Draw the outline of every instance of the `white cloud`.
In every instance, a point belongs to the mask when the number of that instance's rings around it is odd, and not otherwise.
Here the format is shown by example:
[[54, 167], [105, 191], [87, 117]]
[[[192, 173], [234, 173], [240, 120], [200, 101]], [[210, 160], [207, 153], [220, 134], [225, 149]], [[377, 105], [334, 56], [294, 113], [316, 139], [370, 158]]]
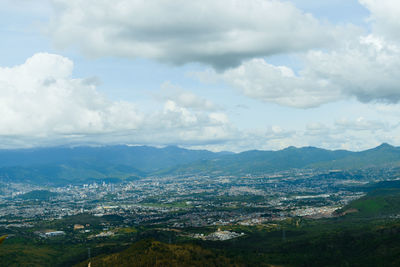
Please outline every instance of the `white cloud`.
[[353, 96], [362, 102], [369, 102], [374, 101], [390, 103], [398, 103], [400, 100], [400, 92], [398, 85], [398, 77], [400, 77], [400, 47], [396, 44], [371, 34], [371, 35], [360, 37], [358, 41], [346, 43], [340, 48], [334, 51], [326, 52], [317, 51], [308, 53], [306, 60], [306, 71], [315, 77], [329, 81], [338, 90], [340, 90], [344, 97]]
[[400, 74], [400, 46], [372, 34], [344, 42], [334, 50], [328, 51], [321, 51], [317, 50], [311, 51], [301, 56], [305, 67], [297, 73], [287, 66], [277, 66], [267, 63], [266, 59], [254, 59], [244, 62], [241, 66], [218, 73], [210, 69], [206, 71], [195, 74], [201, 81], [209, 80], [210, 82], [221, 80], [235, 88], [239, 89], [246, 96], [263, 101], [296, 108], [308, 108], [343, 99], [355, 98], [364, 103], [371, 102], [396, 103], [400, 102], [400, 93], [398, 81]]
[[82, 79], [71, 79], [73, 64], [69, 59], [56, 55], [41, 53], [30, 58], [22, 65], [10, 68], [0, 68], [0, 115], [0, 135], [14, 135], [47, 136], [54, 134], [96, 133], [124, 129], [136, 129], [143, 119], [137, 112], [133, 104], [121, 102], [111, 102], [96, 91], [95, 86]]
[[390, 122], [390, 120], [380, 121], [367, 119], [363, 117], [357, 118], [343, 118], [336, 120], [333, 124], [311, 123], [307, 125], [305, 130], [302, 134], [302, 139], [314, 146], [320, 146], [331, 149], [338, 149], [338, 148], [354, 150], [356, 151], [368, 149], [378, 145], [384, 142], [388, 142], [394, 144], [398, 142], [397, 137], [400, 131], [399, 125], [396, 123]]
[[276, 66], [269, 64], [263, 59], [253, 59], [234, 69], [227, 70], [222, 74], [214, 73], [227, 83], [240, 90], [247, 96], [267, 102], [271, 102], [286, 106], [301, 108], [315, 107], [323, 103], [331, 102], [340, 98], [340, 94], [336, 90], [332, 90], [331, 84], [325, 79], [315, 77], [311, 77], [306, 73], [297, 76], [290, 68], [283, 66]]
[[[381, 121], [362, 117], [355, 118], [349, 117], [345, 117], [329, 122], [312, 121], [299, 127], [293, 128], [274, 125], [263, 128], [235, 131], [231, 139], [226, 140], [226, 142], [213, 144], [212, 143], [190, 146], [194, 148], [204, 148], [215, 151], [227, 150], [238, 152], [255, 149], [262, 150], [279, 150], [291, 146], [302, 147], [307, 146], [311, 146], [328, 149], [343, 149], [355, 151], [359, 151], [371, 148], [386, 142], [395, 145], [399, 145], [400, 126], [397, 120], [390, 119]], [[379, 112], [378, 107], [372, 107], [375, 112]]]
[[249, 130], [233, 131], [231, 138], [222, 143], [211, 143], [196, 145], [189, 146], [190, 148], [199, 149], [207, 149], [213, 151], [230, 151], [239, 152], [256, 149], [259, 150], [279, 150], [295, 144], [301, 146], [305, 143], [299, 143], [297, 139], [297, 132], [295, 131], [281, 128], [280, 126], [274, 125], [275, 126], [270, 126], [264, 129], [253, 129]]
[[369, 131], [373, 133], [377, 131], [389, 131], [391, 130], [395, 127], [387, 123], [385, 123], [381, 121], [368, 120], [363, 117], [360, 117], [355, 120], [343, 119], [338, 120], [335, 122], [335, 126], [341, 131], [349, 131], [353, 130], [358, 131]]
[[175, 0], [171, 1], [159, 0], [148, 1], [140, 0], [129, 1], [125, 0], [108, 1], [104, 0], [53, 0], [55, 11], [49, 30], [51, 36], [59, 47], [77, 46], [90, 56], [97, 57], [101, 56], [142, 57], [175, 64], [183, 64], [191, 62], [199, 62], [209, 64], [220, 70], [239, 65], [244, 59], [296, 51], [302, 51], [331, 44], [337, 31], [332, 27], [323, 25], [310, 14], [305, 14], [290, 3], [276, 0], [249, 0], [245, 1], [229, 0], [209, 0], [197, 1]]
[[337, 40], [336, 44], [323, 50], [317, 49], [312, 49], [306, 52], [296, 54], [303, 66], [301, 70], [297, 71], [286, 65], [277, 66], [269, 63], [269, 58], [261, 57], [250, 59], [244, 62], [240, 66], [226, 70], [222, 74], [210, 69], [194, 74], [202, 82], [215, 82], [221, 80], [240, 91], [246, 96], [269, 103], [274, 103], [284, 106], [299, 108], [317, 107], [323, 104], [345, 99], [354, 98], [363, 103], [374, 102], [396, 104], [400, 102], [400, 92], [398, 82], [400, 75], [400, 23], [398, 19], [400, 15], [400, 3], [395, 0], [378, 1], [374, 0], [359, 0], [360, 3], [370, 10], [371, 14], [369, 20], [373, 29], [368, 35], [352, 27], [342, 28], [342, 38]]
[[400, 23], [399, 19], [400, 13], [400, 2], [396, 0], [358, 0], [363, 5], [370, 11], [370, 15], [369, 20], [372, 24], [373, 30], [374, 33], [385, 37], [386, 38], [391, 40], [400, 41]]
[[237, 130], [231, 125], [227, 116], [221, 112], [215, 112], [201, 111], [181, 106], [176, 102], [172, 100], [167, 100], [164, 105], [162, 110], [153, 113], [148, 115], [142, 134], [139, 136], [145, 143], [160, 144], [170, 144], [187, 145], [215, 143], [219, 143], [224, 142], [233, 138], [234, 134]]
[[130, 102], [112, 101], [98, 92], [91, 79], [72, 79], [73, 61], [58, 55], [39, 53], [28, 59], [24, 64], [9, 68], [0, 68], [0, 147], [13, 147], [62, 144], [69, 143], [132, 143], [157, 144], [197, 144], [203, 142], [222, 142], [229, 137], [230, 122], [224, 113], [208, 110], [194, 109], [190, 108], [190, 103], [196, 103], [209, 105], [208, 101], [191, 94], [183, 98], [179, 95], [176, 101], [172, 97], [164, 102], [164, 106], [148, 114], [137, 110], [135, 104]]
[[[135, 103], [112, 101], [97, 91], [95, 80], [72, 78], [73, 63], [64, 57], [46, 54], [37, 54], [22, 65], [9, 68], [0, 68], [0, 147], [15, 147], [72, 143], [76, 144], [101, 143], [107, 144], [126, 143], [158, 145], [177, 144], [192, 147], [241, 151], [248, 149], [280, 149], [291, 145], [300, 146], [312, 145], [333, 148], [365, 149], [383, 142], [400, 144], [400, 129], [398, 124], [400, 93], [398, 82], [400, 74], [399, 4], [395, 1], [360, 0], [370, 11], [371, 33], [365, 34], [353, 29], [323, 25], [310, 15], [301, 11], [288, 2], [269, 0], [236, 1], [232, 0], [210, 1], [138, 1], [50, 0], [54, 3], [55, 13], [48, 31], [60, 47], [78, 47], [90, 56], [143, 57], [174, 64], [197, 62], [209, 64], [215, 67], [196, 75], [204, 81], [223, 81], [249, 97], [269, 103], [298, 108], [309, 108], [340, 100], [353, 98], [377, 108], [372, 119], [364, 109], [352, 118], [318, 120], [322, 115], [312, 115], [313, 110], [304, 111], [304, 122], [294, 122], [296, 130], [277, 125], [258, 130], [238, 129], [232, 125], [221, 107], [205, 98], [171, 84], [165, 84], [152, 112], [143, 112], [137, 109]], [[222, 104], [233, 100], [250, 108], [254, 117], [236, 117], [235, 122], [246, 126], [258, 124], [256, 112], [279, 117], [283, 111], [282, 125], [290, 125], [290, 113], [295, 111], [271, 105], [264, 109], [252, 106], [252, 101], [227, 94]], [[283, 60], [276, 66], [268, 55], [288, 54], [293, 58], [297, 56], [303, 67], [300, 71]], [[261, 123], [276, 123], [276, 120], [267, 119]], [[330, 105], [334, 117], [337, 105]], [[353, 110], [362, 105], [358, 103]]]
[[197, 110], [210, 111], [215, 111], [223, 109], [211, 101], [197, 95], [178, 86], [174, 85], [169, 82], [165, 82], [161, 87], [161, 90], [159, 94], [155, 96], [157, 100], [158, 99], [164, 102], [165, 101], [172, 100], [179, 105], [179, 106]]

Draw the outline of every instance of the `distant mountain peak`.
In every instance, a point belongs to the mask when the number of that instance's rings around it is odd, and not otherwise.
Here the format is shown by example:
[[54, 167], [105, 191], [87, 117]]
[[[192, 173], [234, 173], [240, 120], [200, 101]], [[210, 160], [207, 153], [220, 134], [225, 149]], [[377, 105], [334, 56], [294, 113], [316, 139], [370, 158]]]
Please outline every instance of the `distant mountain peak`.
[[377, 147], [375, 148], [378, 149], [384, 149], [393, 148], [395, 147], [387, 143], [383, 143]]
[[294, 146], [290, 146], [284, 149], [282, 150], [294, 150], [298, 149], [298, 148]]
[[169, 150], [184, 150], [184, 148], [182, 148], [176, 145], [167, 145], [169, 146], [165, 146], [164, 149]]
[[324, 149], [312, 146], [297, 147], [293, 146], [290, 146], [282, 150], [285, 151], [291, 151], [296, 150], [303, 151], [318, 150], [322, 150]]

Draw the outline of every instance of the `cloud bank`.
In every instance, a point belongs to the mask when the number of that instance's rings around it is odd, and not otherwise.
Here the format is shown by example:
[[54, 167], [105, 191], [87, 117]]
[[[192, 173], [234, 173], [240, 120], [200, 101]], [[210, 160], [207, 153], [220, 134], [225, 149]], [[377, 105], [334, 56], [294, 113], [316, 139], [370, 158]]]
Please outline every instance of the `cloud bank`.
[[[388, 110], [384, 104], [375, 108], [378, 113], [386, 112], [390, 114], [387, 121], [372, 120], [361, 117], [356, 119], [343, 118], [330, 125], [316, 122], [310, 123], [303, 129], [290, 129], [275, 125], [265, 126], [258, 129], [238, 129], [232, 125], [227, 115], [210, 101], [170, 84], [165, 84], [161, 91], [168, 90], [159, 100], [160, 105], [150, 113], [139, 110], [134, 103], [109, 100], [105, 95], [100, 94], [91, 79], [72, 78], [73, 62], [67, 58], [55, 54], [39, 53], [26, 60], [22, 65], [0, 68], [0, 132], [0, 148], [13, 148], [62, 145], [115, 144], [137, 144], [160, 145], [177, 144], [192, 148], [205, 148], [213, 150], [228, 150], [241, 151], [251, 149], [281, 149], [291, 145], [301, 146], [312, 145], [328, 148], [337, 148], [364, 149], [378, 144], [377, 135], [383, 141], [395, 143], [399, 141], [400, 129], [397, 122], [398, 113]], [[292, 73], [284, 69], [277, 69], [283, 73]]]
[[[208, 65], [210, 69], [196, 74], [203, 80], [223, 82], [220, 94], [227, 97], [216, 103], [177, 86], [167, 83], [163, 85], [151, 111], [141, 111], [134, 102], [114, 101], [99, 92], [93, 79], [77, 78], [73, 76], [74, 63], [65, 57], [43, 53], [35, 55], [20, 66], [0, 67], [0, 147], [20, 147], [65, 144], [139, 144], [160, 145], [177, 144], [189, 147], [208, 148], [215, 150], [278, 149], [293, 145], [299, 146], [312, 145], [333, 148], [365, 149], [383, 142], [400, 143], [400, 133], [398, 124], [400, 93], [397, 81], [400, 76], [400, 50], [399, 27], [400, 5], [396, 1], [359, 0], [370, 12], [368, 22], [360, 27], [326, 24], [305, 13], [289, 2], [273, 0], [169, 1], [116, 0], [112, 2], [103, 0], [50, 0], [55, 12], [46, 31], [58, 47], [74, 47], [92, 57], [144, 58], [175, 65], [197, 62]], [[351, 107], [348, 118], [322, 118], [316, 113], [328, 106], [334, 114], [346, 102]], [[236, 107], [242, 104], [250, 107], [245, 119], [236, 108], [233, 114], [230, 104]], [[278, 120], [261, 119], [263, 111], [267, 116], [282, 116], [282, 125], [267, 125]], [[336, 101], [340, 102], [316, 109], [315, 117], [309, 110], [294, 110], [286, 107], [301, 109], [314, 108]], [[304, 114], [304, 122], [290, 121], [294, 112]], [[284, 59], [286, 55], [297, 59], [301, 67], [297, 68]], [[231, 123], [228, 113], [238, 125], [245, 129], [239, 129]], [[203, 66], [192, 65], [187, 67], [197, 70]], [[268, 104], [256, 103], [248, 98], [259, 100]], [[291, 122], [297, 126], [287, 128]], [[232, 88], [242, 94], [232, 93]], [[351, 112], [361, 107], [363, 111]], [[270, 102], [284, 107], [277, 107]], [[372, 111], [365, 111], [370, 106]]]
[[141, 0], [128, 1], [124, 0], [107, 1], [103, 0], [53, 0], [55, 13], [48, 31], [59, 47], [75, 46], [79, 48], [86, 54], [94, 57], [105, 56], [114, 56], [135, 58], [142, 57], [179, 65], [194, 62], [198, 62], [208, 64], [219, 70], [237, 66], [245, 59], [296, 51], [302, 51], [331, 44], [335, 36], [333, 27], [324, 26], [310, 14], [306, 14], [290, 3], [274, 0], [248, 0], [244, 1], [230, 0], [210, 0], [196, 1], [176, 0], [172, 1], [158, 0], [149, 1]]
[[323, 104], [350, 98], [354, 98], [364, 103], [372, 102], [395, 103], [400, 102], [400, 93], [398, 81], [400, 74], [400, 46], [397, 44], [371, 34], [348, 42], [344, 42], [341, 46], [334, 50], [326, 52], [320, 51], [311, 51], [301, 56], [304, 68], [297, 73], [288, 66], [276, 66], [268, 63], [266, 59], [259, 58], [250, 60], [235, 68], [227, 70], [221, 74], [211, 70], [193, 74], [200, 79], [212, 81], [221, 80], [242, 92], [246, 96], [266, 102], [297, 108], [308, 108], [317, 107]]
[[[181, 95], [165, 100], [160, 107], [150, 114], [139, 111], [134, 103], [121, 101], [112, 101], [97, 91], [96, 86], [91, 79], [78, 79], [72, 77], [73, 67], [73, 62], [67, 58], [58, 55], [43, 53], [37, 53], [20, 66], [0, 68], [0, 147], [7, 147], [31, 146], [73, 142], [80, 143], [90, 142], [95, 143], [191, 144], [196, 144], [204, 142], [220, 142], [230, 137], [227, 133], [231, 126], [225, 114], [217, 111], [207, 109], [207, 105], [212, 106], [212, 103], [188, 93], [181, 89]], [[199, 103], [196, 108], [189, 107], [188, 103]]]
[[[194, 62], [204, 63], [214, 67], [206, 73], [213, 73], [214, 77], [208, 76], [209, 80], [219, 79], [231, 86], [238, 89], [245, 95], [265, 102], [298, 108], [312, 108], [327, 103], [350, 98], [355, 98], [364, 103], [375, 102], [398, 103], [400, 99], [400, 92], [397, 85], [397, 78], [400, 74], [400, 23], [397, 18], [400, 14], [400, 4], [394, 0], [359, 0], [370, 12], [369, 23], [372, 29], [367, 35], [361, 29], [354, 26], [332, 26], [322, 23], [311, 15], [303, 12], [290, 3], [276, 0], [258, 0], [240, 1], [232, 0], [210, 1], [186, 1], [182, 0], [170, 1], [159, 0], [155, 1], [134, 0], [136, 1], [52, 0], [55, 12], [48, 32], [59, 47], [75, 46], [79, 48], [88, 55], [96, 57], [111, 56], [136, 58], [142, 57], [175, 64], [182, 64]], [[304, 67], [300, 70], [293, 69], [289, 66], [270, 65], [268, 55], [289, 54], [296, 53]], [[186, 95], [178, 101], [191, 101], [190, 96]]]

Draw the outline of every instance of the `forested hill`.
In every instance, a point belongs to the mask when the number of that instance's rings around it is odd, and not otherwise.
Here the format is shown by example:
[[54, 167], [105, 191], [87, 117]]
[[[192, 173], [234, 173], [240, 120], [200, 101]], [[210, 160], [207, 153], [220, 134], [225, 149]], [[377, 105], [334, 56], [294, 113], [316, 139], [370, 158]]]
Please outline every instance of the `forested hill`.
[[139, 169], [144, 172], [151, 172], [157, 170], [166, 168], [174, 165], [190, 163], [198, 160], [211, 159], [227, 154], [225, 153], [215, 153], [204, 150], [190, 150], [181, 148], [174, 146], [170, 146], [163, 148], [158, 148], [147, 146], [127, 146], [121, 145], [119, 146], [81, 147], [62, 147], [40, 148], [9, 150], [0, 150], [0, 167], [26, 166], [41, 165], [50, 165], [74, 163], [84, 164], [121, 165], [130, 166]]
[[[235, 263], [230, 259], [224, 256], [220, 255], [210, 250], [204, 249], [196, 245], [186, 244], [177, 245], [173, 244], [167, 244], [151, 240], [143, 240], [136, 243], [126, 250], [118, 253], [96, 257], [90, 260], [92, 266], [211, 266], [243, 266], [245, 265]], [[75, 267], [88, 266], [88, 261], [77, 265]]]
[[238, 154], [233, 154], [207, 160], [200, 161], [182, 166], [178, 166], [164, 171], [165, 174], [169, 173], [178, 174], [198, 173], [211, 174], [256, 174], [295, 169], [301, 169], [305, 168], [312, 169], [356, 169], [374, 167], [381, 167], [396, 166], [400, 165], [400, 148], [385, 144], [383, 144], [375, 148], [359, 152], [354, 152], [343, 150], [328, 150], [312, 147], [307, 147], [299, 148], [291, 147], [278, 151], [262, 151], [256, 150], [243, 152]]
[[7, 150], [0, 150], [0, 181], [7, 181], [41, 183], [68, 183], [88, 181], [95, 179], [109, 180], [134, 179], [146, 176], [157, 171], [170, 168], [173, 166], [187, 164], [201, 160], [213, 159], [230, 153], [227, 152], [215, 153], [204, 150], [190, 150], [181, 148], [174, 146], [170, 146], [163, 148], [158, 148], [146, 146], [122, 146], [82, 147], [60, 147], [27, 149]]
[[383, 144], [375, 148], [359, 152], [354, 152], [342, 150], [328, 150], [312, 147], [295, 148], [291, 147], [278, 151], [262, 151], [256, 150], [239, 153], [222, 152], [216, 153], [204, 150], [192, 150], [171, 146], [163, 148], [158, 148], [146, 146], [114, 146], [92, 147], [78, 147], [72, 148], [64, 147], [6, 150], [0, 150], [0, 181], [7, 181], [41, 183], [69, 183], [80, 182], [98, 179], [109, 179], [117, 181], [125, 179], [139, 179], [146, 176], [157, 175], [203, 174], [216, 175], [234, 175], [268, 173], [285, 170], [306, 168], [321, 169], [352, 169], [374, 167], [400, 166], [400, 148]]

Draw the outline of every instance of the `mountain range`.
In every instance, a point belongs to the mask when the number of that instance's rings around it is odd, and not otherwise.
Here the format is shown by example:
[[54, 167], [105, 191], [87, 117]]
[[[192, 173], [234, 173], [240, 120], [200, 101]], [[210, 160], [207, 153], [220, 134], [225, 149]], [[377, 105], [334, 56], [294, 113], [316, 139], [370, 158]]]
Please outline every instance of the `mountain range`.
[[0, 181], [9, 182], [27, 182], [45, 184], [76, 183], [99, 179], [110, 180], [139, 179], [143, 177], [157, 175], [233, 175], [269, 173], [279, 171], [294, 169], [356, 169], [374, 167], [400, 166], [400, 147], [395, 147], [385, 143], [375, 148], [358, 152], [342, 150], [329, 150], [313, 147], [304, 147], [300, 148], [290, 147], [277, 151], [269, 151], [253, 150], [240, 153], [222, 152], [217, 153], [204, 150], [191, 150], [173, 146], [158, 148], [146, 146], [127, 146], [123, 145], [115, 146], [87, 147], [62, 147], [4, 150], [0, 150]]

